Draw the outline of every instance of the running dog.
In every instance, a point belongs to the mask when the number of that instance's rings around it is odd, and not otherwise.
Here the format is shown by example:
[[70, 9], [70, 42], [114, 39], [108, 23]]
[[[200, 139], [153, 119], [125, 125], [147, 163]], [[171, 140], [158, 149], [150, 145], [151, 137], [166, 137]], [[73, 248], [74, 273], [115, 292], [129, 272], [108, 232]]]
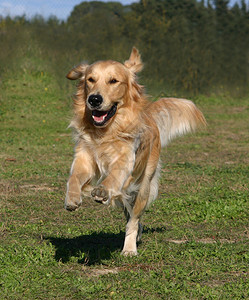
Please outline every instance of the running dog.
[[157, 196], [158, 192], [158, 181], [160, 170], [160, 150], [174, 138], [195, 130], [198, 126], [206, 124], [204, 116], [191, 101], [185, 99], [163, 98], [154, 102], [148, 101], [142, 86], [138, 84], [136, 74], [142, 70], [143, 66], [138, 50], [134, 47], [128, 60], [123, 64], [112, 60], [96, 62], [90, 65], [82, 64], [75, 67], [67, 74], [67, 78], [73, 80], [79, 79], [78, 89], [74, 99], [74, 116], [70, 125], [74, 130], [74, 135], [76, 142], [75, 152], [68, 182], [65, 203], [65, 209], [72, 211], [78, 208], [82, 202], [81, 195], [91, 197], [99, 203], [121, 206], [127, 219], [126, 232], [123, 250], [123, 255], [137, 255], [137, 241], [141, 240], [142, 226], [139, 221], [144, 211]]

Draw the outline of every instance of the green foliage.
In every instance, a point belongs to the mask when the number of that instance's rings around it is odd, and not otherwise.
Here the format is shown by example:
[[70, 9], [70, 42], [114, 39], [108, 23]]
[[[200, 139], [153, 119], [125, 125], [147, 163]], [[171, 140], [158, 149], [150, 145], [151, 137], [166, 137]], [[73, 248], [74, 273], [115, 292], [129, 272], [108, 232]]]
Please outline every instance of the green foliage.
[[[120, 19], [124, 13], [124, 7], [120, 3], [116, 2], [105, 3], [96, 1], [91, 2], [83, 2], [75, 7], [67, 21], [70, 32], [78, 32], [77, 37], [74, 39], [72, 47], [78, 51], [85, 47], [85, 54], [86, 58], [91, 58], [91, 60], [108, 59], [112, 54], [111, 49], [115, 49], [118, 44], [120, 36]], [[87, 44], [86, 47], [83, 45]]]
[[[157, 81], [157, 89], [161, 87], [167, 90], [167, 94], [187, 94], [195, 95], [200, 93], [209, 95], [213, 93], [229, 93], [233, 95], [240, 96], [248, 92], [249, 80], [248, 76], [249, 26], [248, 20], [249, 14], [248, 8], [244, 0], [230, 8], [228, 0], [218, 0], [210, 2], [191, 0], [172, 0], [168, 1], [143, 0], [128, 6], [124, 6], [117, 2], [103, 2], [97, 1], [83, 2], [75, 7], [67, 21], [63, 23], [54, 17], [45, 20], [39, 15], [28, 21], [25, 17], [0, 19], [0, 47], [5, 50], [0, 52], [0, 72], [2, 78], [7, 71], [14, 72], [19, 67], [18, 63], [28, 51], [37, 51], [37, 55], [44, 61], [49, 61], [48, 71], [54, 73], [62, 89], [65, 85], [61, 83], [61, 79], [72, 66], [84, 60], [91, 62], [101, 59], [114, 59], [123, 61], [127, 58], [133, 44], [138, 47], [146, 64], [142, 77], [144, 82], [149, 83], [153, 81], [153, 86]], [[27, 67], [32, 67], [31, 61]]]

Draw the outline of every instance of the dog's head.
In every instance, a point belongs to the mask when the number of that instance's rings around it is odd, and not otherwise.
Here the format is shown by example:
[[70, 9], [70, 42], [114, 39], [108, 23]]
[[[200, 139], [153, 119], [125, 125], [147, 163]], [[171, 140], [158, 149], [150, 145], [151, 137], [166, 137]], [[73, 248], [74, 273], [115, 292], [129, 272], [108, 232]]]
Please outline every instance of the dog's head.
[[91, 120], [94, 126], [99, 127], [106, 127], [115, 117], [120, 107], [127, 105], [127, 98], [131, 98], [128, 95], [134, 83], [136, 73], [142, 70], [143, 65], [138, 51], [134, 46], [133, 48], [130, 57], [124, 64], [114, 61], [102, 61], [96, 62], [90, 65], [85, 64], [81, 64], [72, 69], [67, 75], [67, 78], [73, 80], [80, 79], [80, 85], [83, 89], [83, 95], [86, 107], [86, 112], [91, 116]]

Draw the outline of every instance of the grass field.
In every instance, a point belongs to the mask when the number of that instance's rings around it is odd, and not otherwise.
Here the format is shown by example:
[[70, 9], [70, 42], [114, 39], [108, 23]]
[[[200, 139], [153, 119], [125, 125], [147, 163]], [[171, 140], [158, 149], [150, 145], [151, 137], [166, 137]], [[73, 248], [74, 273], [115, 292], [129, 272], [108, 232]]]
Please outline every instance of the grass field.
[[[24, 70], [22, 74], [15, 74], [2, 80], [0, 87], [1, 149], [0, 212], [0, 299], [249, 299], [249, 204], [248, 181], [249, 146], [248, 135], [249, 120], [248, 99], [234, 99], [223, 97], [200, 97], [194, 100], [205, 114], [209, 125], [207, 130], [175, 140], [162, 154], [162, 173], [158, 198], [143, 217], [144, 230], [143, 237], [138, 249], [139, 255], [131, 258], [120, 256], [124, 238], [125, 219], [122, 213], [87, 199], [78, 211], [70, 213], [63, 209], [65, 189], [73, 153], [72, 133], [67, 128], [71, 114], [71, 89], [60, 89], [52, 77], [44, 72]], [[61, 86], [68, 84], [62, 77]]]

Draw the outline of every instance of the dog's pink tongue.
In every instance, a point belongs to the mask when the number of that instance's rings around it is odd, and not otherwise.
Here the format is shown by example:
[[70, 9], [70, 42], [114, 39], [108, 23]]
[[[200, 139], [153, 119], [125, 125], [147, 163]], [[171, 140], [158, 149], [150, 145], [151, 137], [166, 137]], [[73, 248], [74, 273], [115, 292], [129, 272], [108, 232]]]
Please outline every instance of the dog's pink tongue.
[[105, 115], [99, 116], [94, 115], [93, 118], [95, 122], [99, 123], [103, 122], [105, 118], [107, 115], [108, 114], [103, 114]]

